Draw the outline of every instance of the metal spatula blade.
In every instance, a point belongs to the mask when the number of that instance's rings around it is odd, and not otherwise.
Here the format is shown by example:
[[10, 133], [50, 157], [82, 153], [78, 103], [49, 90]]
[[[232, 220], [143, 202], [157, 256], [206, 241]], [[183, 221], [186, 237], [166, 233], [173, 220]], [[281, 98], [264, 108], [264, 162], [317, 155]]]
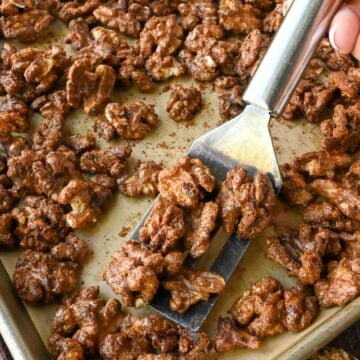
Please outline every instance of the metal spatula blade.
[[[322, 38], [333, 15], [341, 4], [341, 0], [295, 0], [291, 6], [277, 34], [262, 61], [243, 97], [248, 104], [243, 113], [230, 121], [196, 140], [191, 147], [188, 156], [200, 158], [210, 169], [218, 181], [222, 181], [230, 169], [236, 166], [246, 168], [251, 177], [257, 170], [269, 175], [277, 192], [281, 189], [281, 177], [269, 130], [269, 122], [272, 115], [277, 116], [281, 113], [299, 81], [304, 70], [317, 46]], [[200, 302], [193, 306], [184, 314], [180, 315], [172, 311], [169, 307], [170, 295], [164, 290], [160, 289], [150, 307], [167, 318], [194, 331], [198, 331], [210, 312], [219, 296], [213, 295], [208, 302]], [[220, 253], [211, 266], [211, 271], [217, 272], [224, 277], [225, 281], [229, 280], [250, 242], [239, 238], [233, 234], [224, 245]], [[132, 235], [132, 239], [138, 239], [138, 231], [143, 225], [152, 208], [150, 208]], [[188, 265], [192, 266], [194, 262], [189, 256], [186, 261]]]

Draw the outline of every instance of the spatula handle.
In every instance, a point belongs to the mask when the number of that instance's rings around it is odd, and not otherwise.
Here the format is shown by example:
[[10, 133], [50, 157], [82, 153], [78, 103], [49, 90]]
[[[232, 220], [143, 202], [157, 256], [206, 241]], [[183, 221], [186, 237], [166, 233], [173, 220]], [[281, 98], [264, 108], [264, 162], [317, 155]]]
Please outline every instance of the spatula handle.
[[276, 116], [281, 114], [295, 89], [305, 69], [318, 45], [328, 28], [330, 21], [343, 1], [340, 0], [294, 0], [282, 24], [251, 81], [243, 97], [244, 101], [264, 108]]

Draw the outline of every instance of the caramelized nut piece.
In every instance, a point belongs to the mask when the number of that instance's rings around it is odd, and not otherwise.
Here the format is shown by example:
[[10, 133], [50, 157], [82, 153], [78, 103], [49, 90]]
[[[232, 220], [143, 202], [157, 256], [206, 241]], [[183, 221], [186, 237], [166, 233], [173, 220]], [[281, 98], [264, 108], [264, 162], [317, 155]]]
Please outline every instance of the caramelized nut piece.
[[126, 139], [133, 140], [139, 140], [145, 137], [158, 123], [158, 117], [155, 113], [154, 106], [145, 104], [142, 102], [136, 102], [136, 103], [121, 105], [117, 103], [110, 103], [106, 106], [104, 115], [106, 120], [107, 120], [119, 135]]
[[216, 226], [219, 209], [217, 204], [214, 202], [205, 202], [199, 207], [191, 211], [186, 218], [189, 228], [186, 233], [184, 239], [184, 244], [187, 249], [189, 249], [190, 255], [195, 258], [202, 256], [209, 248], [211, 239], [211, 235]]
[[318, 305], [316, 297], [312, 295], [309, 290], [300, 285], [284, 291], [285, 315], [285, 326], [288, 331], [300, 331], [308, 327], [312, 322], [318, 313]]
[[17, 132], [19, 133], [27, 131], [29, 126], [28, 113], [28, 109], [23, 101], [9, 95], [0, 96], [0, 134], [9, 134], [13, 132]]
[[11, 249], [15, 247], [16, 241], [15, 243], [15, 238], [13, 234], [13, 229], [14, 225], [12, 217], [10, 214], [2, 214], [4, 215], [0, 215], [0, 248], [6, 248]]
[[140, 241], [151, 249], [154, 250], [160, 250], [164, 253], [176, 248], [179, 240], [185, 234], [186, 228], [183, 211], [181, 209], [165, 199], [158, 199], [155, 204], [139, 233]]
[[82, 171], [92, 173], [101, 173], [108, 174], [111, 176], [116, 176], [120, 175], [123, 170], [125, 166], [125, 161], [130, 157], [132, 150], [130, 144], [124, 144], [114, 147], [105, 148], [100, 150], [94, 150], [86, 152], [81, 156], [80, 161], [80, 167]]
[[215, 273], [203, 271], [194, 271], [187, 268], [183, 268], [180, 273], [176, 275], [172, 278], [161, 283], [162, 287], [171, 292], [170, 308], [180, 314], [185, 313], [189, 307], [201, 301], [208, 301], [210, 294], [216, 294], [221, 293], [225, 285], [225, 280], [219, 275]]
[[88, 255], [90, 253], [90, 249], [88, 244], [73, 233], [70, 233], [65, 239], [65, 241], [58, 244], [51, 249], [51, 254], [53, 258], [59, 261], [72, 261], [77, 263], [81, 263]]
[[167, 110], [169, 114], [170, 118], [176, 121], [189, 121], [193, 119], [195, 114], [201, 109], [202, 103], [201, 95], [200, 91], [193, 87], [186, 89], [177, 84], [173, 86], [172, 85], [170, 97], [167, 104]]
[[283, 296], [283, 291], [280, 283], [275, 279], [268, 277], [251, 286], [250, 290], [248, 290], [232, 305], [231, 312], [236, 322], [243, 326], [248, 324], [248, 330], [251, 334], [260, 338], [266, 336], [270, 336], [281, 333], [285, 330], [283, 325], [285, 313], [285, 310]]
[[228, 318], [224, 318], [220, 317], [218, 320], [217, 331], [215, 342], [215, 347], [216, 351], [220, 352], [225, 351], [229, 351], [234, 349], [243, 348], [258, 349], [260, 346], [260, 341], [258, 337], [251, 335], [245, 330], [239, 328], [232, 320]]
[[311, 185], [312, 189], [319, 195], [324, 197], [331, 203], [337, 206], [341, 211], [345, 215], [355, 220], [360, 221], [360, 196], [355, 192], [351, 190], [346, 188], [342, 185], [338, 183], [331, 180], [321, 179], [316, 179]]
[[183, 207], [190, 208], [195, 208], [204, 196], [206, 192], [210, 193], [215, 189], [215, 179], [210, 170], [200, 159], [191, 159], [188, 157], [181, 157], [172, 168], [162, 170], [159, 175], [159, 191], [162, 197]]
[[39, 251], [44, 251], [48, 250], [59, 243], [61, 241], [63, 241], [69, 230], [65, 222], [65, 215], [59, 204], [56, 203], [44, 197], [39, 197], [33, 196], [25, 198], [25, 199], [23, 208], [15, 208], [12, 213], [14, 219], [16, 223], [14, 233], [19, 240], [20, 246], [25, 249], [33, 249]]
[[159, 253], [153, 253], [141, 247], [134, 241], [128, 241], [122, 247], [120, 251], [114, 253], [110, 262], [104, 274], [104, 279], [116, 294], [120, 295], [123, 303], [127, 306], [134, 306], [139, 307], [150, 302], [156, 293], [159, 285], [159, 281], [157, 275], [163, 272], [164, 268], [164, 261], [163, 256]]
[[24, 255], [19, 258], [16, 264], [13, 280], [16, 291], [23, 301], [28, 303], [49, 302], [54, 298], [73, 291], [76, 284], [76, 277], [77, 264], [72, 262], [59, 262], [53, 259], [47, 254], [31, 250], [27, 250]]
[[[95, 286], [82, 289], [79, 294], [65, 300], [63, 304], [58, 307], [56, 314], [52, 322], [51, 331], [54, 334], [50, 341], [52, 345], [51, 348], [58, 351], [66, 351], [67, 347], [59, 346], [63, 341], [63, 337], [71, 338], [74, 341], [69, 344], [74, 346], [76, 341], [86, 353], [95, 352], [100, 342], [110, 333], [117, 331], [124, 316], [122, 312], [120, 303], [116, 299], [111, 299], [107, 302], [103, 299], [99, 298], [99, 286]], [[81, 352], [78, 346], [75, 346], [77, 352]]]
[[247, 170], [240, 168], [233, 168], [227, 174], [225, 181], [222, 182], [217, 198], [217, 202], [220, 208], [220, 214], [222, 219], [224, 232], [234, 232], [236, 228], [238, 235], [247, 239], [251, 239], [259, 235], [269, 224], [271, 220], [269, 211], [275, 203], [275, 195], [273, 187], [269, 179], [264, 175], [260, 173], [256, 174], [253, 180], [247, 179]]
[[221, 0], [219, 6], [218, 15], [219, 13], [219, 22], [227, 31], [231, 31], [235, 33], [244, 33], [246, 34], [255, 29], [261, 29], [262, 24], [261, 17], [261, 11], [255, 7], [249, 4], [244, 4], [239, 0]]
[[341, 262], [334, 261], [328, 262], [328, 272], [327, 279], [320, 279], [314, 286], [315, 294], [319, 301], [320, 305], [324, 307], [339, 306], [345, 305], [357, 297], [360, 292], [360, 260], [359, 258], [351, 260], [345, 258], [339, 261]]
[[43, 35], [53, 20], [53, 16], [51, 16], [48, 10], [34, 9], [22, 13], [16, 14], [6, 17], [2, 17], [0, 23], [1, 28], [3, 36], [7, 39], [14, 39], [27, 43], [36, 41], [39, 37]]
[[126, 196], [135, 197], [143, 195], [150, 196], [154, 197], [158, 192], [158, 177], [159, 173], [164, 167], [152, 161], [147, 162], [139, 162], [135, 168], [135, 172], [131, 175], [125, 175], [121, 177], [117, 180], [117, 184], [121, 193]]

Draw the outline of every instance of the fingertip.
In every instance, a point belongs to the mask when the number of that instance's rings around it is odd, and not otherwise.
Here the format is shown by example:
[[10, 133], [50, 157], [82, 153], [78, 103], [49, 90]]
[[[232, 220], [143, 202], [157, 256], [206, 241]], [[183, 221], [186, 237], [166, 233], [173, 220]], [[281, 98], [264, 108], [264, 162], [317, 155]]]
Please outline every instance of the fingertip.
[[360, 19], [357, 13], [349, 7], [346, 6], [339, 10], [339, 11], [334, 18], [330, 27], [329, 34], [329, 40], [332, 46], [337, 50], [347, 54], [352, 52], [355, 46], [360, 29]]

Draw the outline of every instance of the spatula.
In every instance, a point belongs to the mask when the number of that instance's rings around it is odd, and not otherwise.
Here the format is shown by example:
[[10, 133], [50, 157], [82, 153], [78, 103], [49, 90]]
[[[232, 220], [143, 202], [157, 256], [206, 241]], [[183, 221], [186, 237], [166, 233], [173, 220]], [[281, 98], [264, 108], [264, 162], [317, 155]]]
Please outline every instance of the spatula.
[[[297, 85], [305, 68], [326, 31], [331, 19], [341, 4], [341, 0], [294, 0], [283, 22], [246, 91], [243, 98], [248, 105], [240, 115], [196, 140], [188, 152], [188, 156], [199, 158], [208, 166], [219, 181], [223, 180], [230, 169], [236, 166], [246, 168], [250, 176], [257, 171], [261, 171], [270, 177], [277, 192], [280, 190], [282, 181], [277, 160], [269, 130], [270, 119], [280, 115]], [[198, 331], [210, 312], [219, 296], [212, 296], [208, 302], [200, 302], [192, 307], [183, 315], [173, 312], [169, 307], [169, 294], [164, 290], [159, 290], [150, 307], [167, 318], [194, 331]], [[248, 246], [249, 242], [232, 234], [211, 266], [211, 271], [219, 273], [228, 281]], [[151, 207], [132, 235], [131, 239], [137, 239], [139, 231], [150, 212]], [[187, 265], [193, 265], [190, 258]]]

